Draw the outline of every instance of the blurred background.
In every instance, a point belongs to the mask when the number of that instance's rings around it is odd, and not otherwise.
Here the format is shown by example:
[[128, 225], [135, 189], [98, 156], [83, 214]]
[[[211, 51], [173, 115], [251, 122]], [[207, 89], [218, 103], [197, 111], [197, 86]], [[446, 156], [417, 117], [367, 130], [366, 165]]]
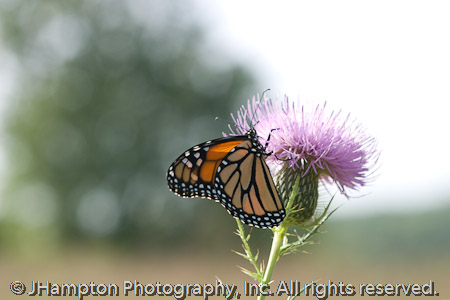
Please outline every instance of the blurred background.
[[[240, 250], [239, 238], [233, 234], [235, 223], [221, 206], [204, 199], [181, 199], [168, 190], [165, 177], [168, 166], [181, 152], [198, 143], [221, 136], [232, 113], [254, 95], [270, 87], [269, 98], [282, 98], [285, 94], [306, 104], [327, 102], [328, 108], [352, 114], [377, 139], [382, 153], [376, 180], [347, 199], [338, 195], [337, 202], [343, 204], [316, 239], [320, 244], [304, 248], [308, 252], [284, 258], [275, 269], [274, 281], [285, 280], [358, 283], [425, 283], [433, 279], [441, 299], [450, 299], [450, 185], [450, 165], [448, 129], [450, 66], [450, 3], [443, 1], [312, 2], [226, 1], [116, 1], [0, 0], [0, 298], [10, 298], [9, 285], [13, 280], [86, 283], [90, 281], [120, 284], [123, 280], [171, 283], [212, 283], [217, 277], [226, 282], [241, 285], [246, 278], [236, 266], [250, 267], [230, 249]], [[270, 243], [270, 232], [254, 229], [252, 241], [265, 257]], [[324, 192], [323, 201], [331, 195]]]

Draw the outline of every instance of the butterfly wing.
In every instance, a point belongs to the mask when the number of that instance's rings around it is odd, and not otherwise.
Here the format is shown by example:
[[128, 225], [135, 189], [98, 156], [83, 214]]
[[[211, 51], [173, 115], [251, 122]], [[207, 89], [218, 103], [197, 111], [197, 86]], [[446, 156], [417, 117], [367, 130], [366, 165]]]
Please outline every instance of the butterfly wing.
[[264, 228], [278, 226], [285, 217], [285, 211], [264, 158], [265, 158], [264, 148], [259, 142], [255, 133], [250, 133], [246, 136], [226, 137], [211, 141], [194, 146], [183, 154], [170, 166], [167, 177], [170, 189], [177, 195], [185, 197], [200, 197], [213, 199], [222, 204], [230, 214], [249, 225]]
[[242, 139], [238, 137], [230, 137], [228, 138], [222, 138], [200, 144], [191, 148], [178, 157], [169, 168], [167, 175], [168, 184], [170, 189], [176, 194], [183, 197], [201, 197], [219, 200], [217, 193], [220, 189], [214, 186], [214, 181], [218, 168], [221, 162], [233, 148], [242, 142]]
[[257, 151], [249, 139], [234, 148], [222, 161], [218, 169], [218, 175], [215, 180], [219, 187], [222, 188], [221, 203], [233, 216], [240, 219], [246, 224], [262, 228], [273, 227], [278, 226], [285, 217], [284, 207], [280, 199], [271, 175], [264, 158], [265, 154]]

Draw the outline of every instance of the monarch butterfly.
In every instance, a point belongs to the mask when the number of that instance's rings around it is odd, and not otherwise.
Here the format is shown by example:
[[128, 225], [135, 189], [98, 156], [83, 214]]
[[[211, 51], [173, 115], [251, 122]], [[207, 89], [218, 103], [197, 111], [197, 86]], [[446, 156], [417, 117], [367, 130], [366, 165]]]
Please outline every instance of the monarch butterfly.
[[239, 219], [248, 225], [263, 228], [271, 228], [279, 225], [285, 217], [285, 212], [283, 204], [279, 196], [265, 159], [269, 154], [265, 152], [266, 148], [259, 142], [256, 131], [252, 128], [245, 135], [224, 137], [202, 143], [195, 146], [186, 151], [176, 159], [168, 169], [167, 178], [169, 187], [176, 195], [184, 197], [199, 197], [212, 199], [221, 204], [234, 217]]

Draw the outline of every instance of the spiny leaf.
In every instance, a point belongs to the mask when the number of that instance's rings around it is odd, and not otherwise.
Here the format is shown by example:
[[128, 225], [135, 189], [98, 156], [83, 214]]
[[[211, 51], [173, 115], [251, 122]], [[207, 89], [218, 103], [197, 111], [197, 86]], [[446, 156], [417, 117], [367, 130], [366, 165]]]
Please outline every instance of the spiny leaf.
[[238, 266], [241, 270], [242, 272], [251, 277], [259, 282], [263, 279], [256, 273], [250, 271], [242, 267]]
[[254, 255], [254, 260], [257, 261], [259, 257], [259, 249], [257, 249], [257, 252], [255, 256]]
[[249, 259], [248, 255], [245, 254], [237, 251], [236, 250], [232, 250], [232, 252], [246, 259]]

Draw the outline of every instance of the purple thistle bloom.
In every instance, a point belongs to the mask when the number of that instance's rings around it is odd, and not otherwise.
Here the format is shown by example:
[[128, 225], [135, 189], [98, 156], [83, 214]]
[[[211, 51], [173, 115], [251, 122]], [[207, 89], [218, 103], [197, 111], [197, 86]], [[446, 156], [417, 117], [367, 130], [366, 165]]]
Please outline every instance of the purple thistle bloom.
[[326, 102], [322, 105], [317, 105], [315, 109], [309, 110], [305, 109], [299, 102], [291, 102], [286, 95], [283, 101], [274, 101], [266, 99], [263, 103], [258, 102], [255, 97], [239, 110], [236, 117], [232, 114], [236, 129], [234, 130], [229, 126], [232, 135], [244, 135], [253, 125], [261, 139], [261, 144], [266, 145], [266, 140], [270, 136], [266, 151], [273, 154], [267, 157], [267, 161], [275, 175], [285, 163], [288, 168], [304, 176], [309, 172], [313, 172], [318, 175], [319, 179], [329, 182], [335, 182], [342, 193], [348, 197], [347, 189], [356, 190], [367, 183], [369, 179], [369, 168], [377, 161], [379, 154], [376, 148], [376, 140], [368, 135], [361, 125], [350, 119], [350, 115], [341, 119], [341, 112], [326, 112]]

